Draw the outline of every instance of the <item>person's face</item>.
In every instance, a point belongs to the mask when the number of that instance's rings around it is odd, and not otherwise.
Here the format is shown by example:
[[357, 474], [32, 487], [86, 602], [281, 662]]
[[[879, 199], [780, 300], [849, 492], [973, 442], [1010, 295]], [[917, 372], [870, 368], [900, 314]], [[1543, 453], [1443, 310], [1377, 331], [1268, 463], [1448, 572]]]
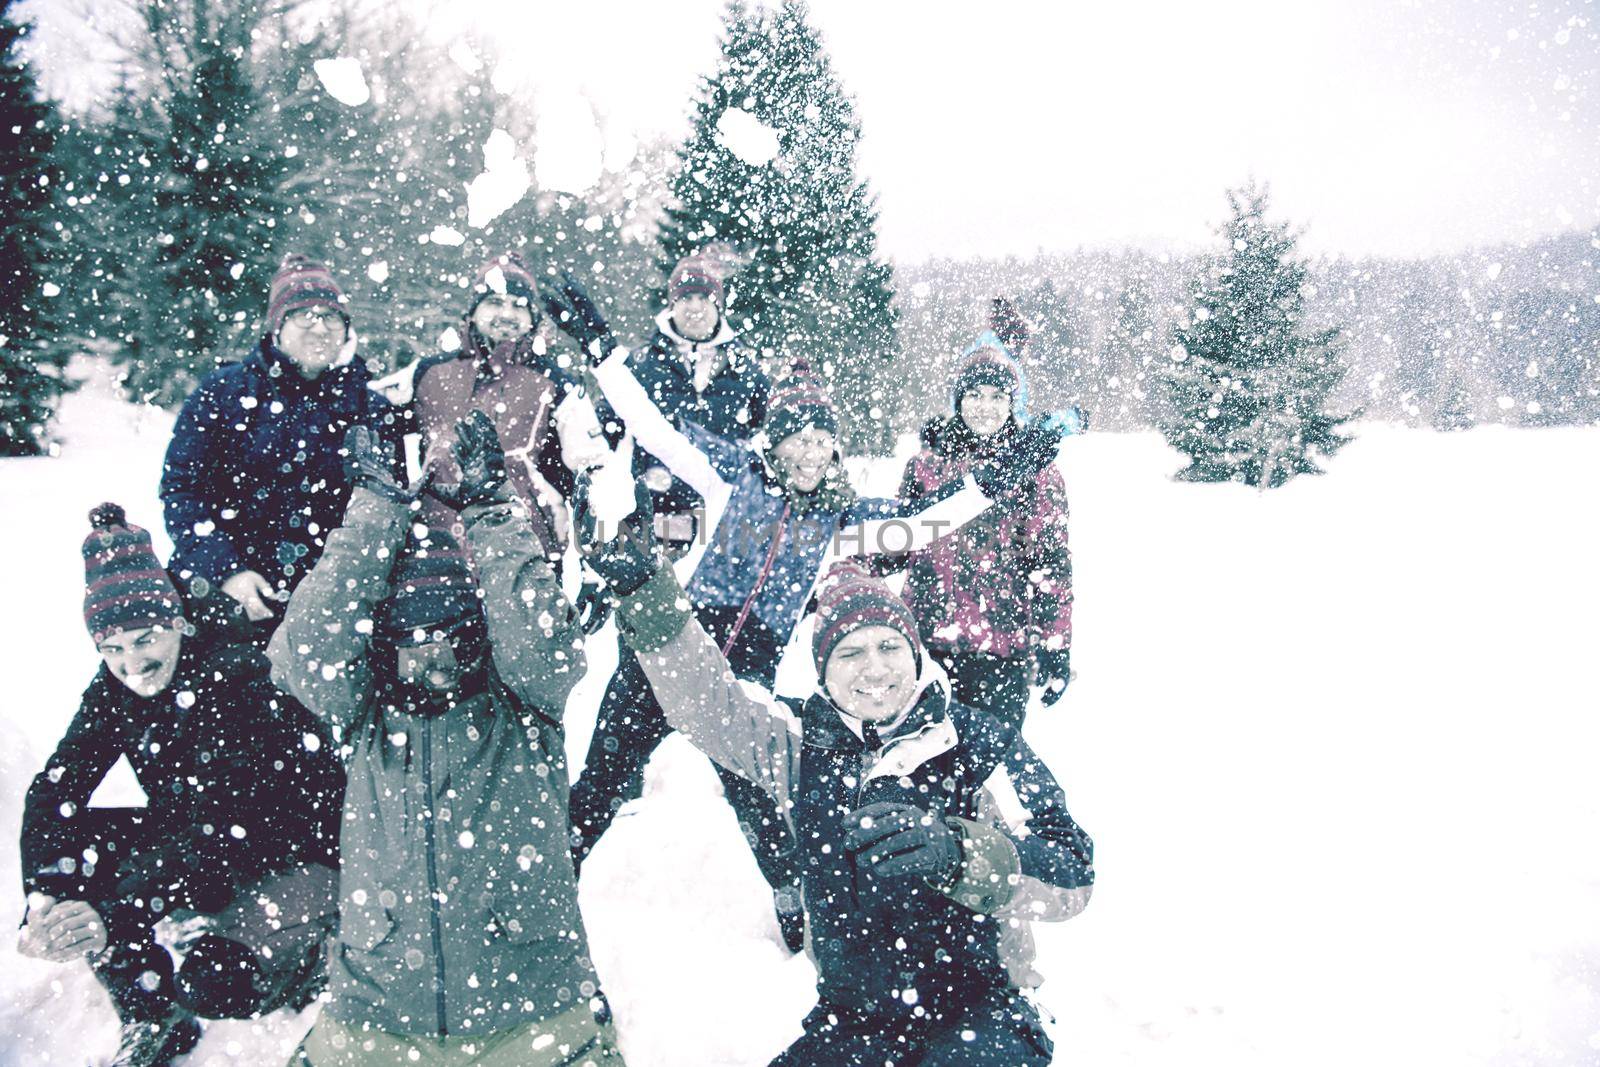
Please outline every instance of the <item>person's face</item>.
[[318, 305], [308, 308], [295, 309], [286, 316], [277, 336], [277, 347], [295, 366], [301, 375], [308, 379], [315, 379], [336, 362], [346, 338], [347, 328], [341, 311], [330, 305]]
[[533, 325], [533, 314], [525, 297], [491, 293], [479, 302], [473, 311], [471, 321], [478, 331], [488, 342], [491, 348], [516, 339], [529, 331]]
[[836, 439], [833, 434], [820, 428], [809, 426], [781, 440], [774, 449], [774, 457], [792, 482], [801, 492], [810, 492], [819, 485], [833, 459], [836, 448]]
[[464, 673], [451, 641], [442, 635], [437, 635], [424, 643], [396, 648], [397, 678], [406, 685], [436, 694], [451, 692], [457, 688]]
[[711, 337], [719, 320], [720, 314], [716, 302], [709, 297], [701, 294], [688, 294], [672, 302], [670, 309], [670, 317], [678, 331], [684, 338], [693, 341], [704, 341]]
[[961, 397], [959, 414], [971, 431], [979, 437], [987, 437], [997, 432], [1005, 426], [1011, 412], [1012, 399], [1010, 393], [1000, 387], [991, 385], [978, 385], [966, 391]]
[[896, 629], [883, 625], [869, 625], [851, 632], [834, 647], [825, 665], [824, 680], [827, 691], [836, 705], [847, 714], [857, 719], [875, 723], [893, 719], [903, 711], [915, 694], [916, 656], [910, 642]]
[[97, 648], [111, 673], [137, 695], [145, 697], [155, 696], [170, 684], [174, 676], [181, 648], [182, 635], [175, 628], [159, 626], [127, 630], [111, 635], [98, 644]]

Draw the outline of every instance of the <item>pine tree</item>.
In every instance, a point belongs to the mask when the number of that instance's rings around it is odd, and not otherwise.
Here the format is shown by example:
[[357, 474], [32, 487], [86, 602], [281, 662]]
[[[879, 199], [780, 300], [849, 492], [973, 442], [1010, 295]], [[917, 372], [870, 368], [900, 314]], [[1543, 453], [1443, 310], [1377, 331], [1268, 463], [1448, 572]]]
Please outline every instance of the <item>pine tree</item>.
[[64, 387], [64, 350], [52, 342], [57, 317], [50, 305], [62, 288], [50, 279], [49, 257], [58, 243], [50, 222], [60, 176], [53, 160], [57, 123], [53, 107], [39, 99], [33, 75], [15, 49], [29, 28], [12, 20], [10, 0], [0, 4], [0, 456], [36, 455], [44, 450], [47, 440], [46, 426]]
[[105, 241], [83, 257], [95, 261], [106, 285], [107, 327], [123, 342], [114, 355], [122, 369], [124, 390], [134, 399], [164, 404], [181, 402], [201, 376], [222, 362], [240, 358], [259, 328], [270, 279], [278, 258], [279, 185], [284, 169], [280, 147], [273, 142], [269, 110], [258, 87], [252, 59], [265, 14], [250, 0], [144, 0], [139, 9], [142, 29], [108, 122], [101, 130], [101, 222], [90, 225]]
[[1238, 480], [1265, 488], [1279, 486], [1298, 473], [1321, 473], [1312, 457], [1331, 455], [1350, 440], [1337, 431], [1352, 417], [1328, 414], [1329, 397], [1346, 373], [1338, 353], [1338, 328], [1310, 331], [1303, 326], [1306, 267], [1294, 257], [1296, 239], [1286, 224], [1268, 221], [1268, 192], [1252, 183], [1226, 194], [1232, 214], [1221, 230], [1225, 249], [1207, 263], [1195, 285], [1191, 315], [1173, 329], [1176, 346], [1164, 368], [1165, 407], [1161, 428], [1169, 443], [1190, 458], [1190, 466], [1178, 474], [1183, 480], [1212, 481]]
[[[803, 2], [788, 0], [773, 14], [756, 18], [737, 0], [727, 8], [722, 55], [715, 73], [706, 79], [672, 189], [674, 201], [660, 230], [663, 274], [681, 257], [715, 241], [730, 244], [745, 260], [729, 284], [729, 316], [756, 344], [773, 370], [803, 358], [829, 381], [842, 412], [847, 446], [859, 451], [884, 450], [890, 443], [889, 398], [899, 390], [886, 379], [900, 351], [891, 268], [876, 253], [876, 207], [865, 182], [856, 177], [856, 153], [861, 133], [852, 102], [840, 85]], [[737, 124], [753, 118], [776, 135], [776, 155], [768, 161], [741, 143]]]

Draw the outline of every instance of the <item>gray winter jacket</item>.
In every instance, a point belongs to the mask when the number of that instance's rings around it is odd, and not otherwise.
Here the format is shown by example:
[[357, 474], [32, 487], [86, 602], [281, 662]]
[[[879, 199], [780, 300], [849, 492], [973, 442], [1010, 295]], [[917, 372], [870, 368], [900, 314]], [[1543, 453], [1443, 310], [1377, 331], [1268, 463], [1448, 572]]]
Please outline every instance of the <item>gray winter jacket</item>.
[[405, 1034], [470, 1036], [551, 1018], [597, 992], [567, 847], [567, 784], [561, 716], [568, 694], [585, 670], [580, 632], [527, 521], [505, 505], [477, 506], [464, 512], [467, 547], [483, 600], [493, 658], [486, 688], [442, 715], [425, 719], [378, 705], [367, 649], [374, 606], [389, 593], [389, 575], [414, 513], [358, 488], [318, 564], [299, 586], [269, 648], [274, 680], [332, 726], [349, 771], [341, 838], [340, 943], [330, 963], [331, 1015], [341, 1023]]

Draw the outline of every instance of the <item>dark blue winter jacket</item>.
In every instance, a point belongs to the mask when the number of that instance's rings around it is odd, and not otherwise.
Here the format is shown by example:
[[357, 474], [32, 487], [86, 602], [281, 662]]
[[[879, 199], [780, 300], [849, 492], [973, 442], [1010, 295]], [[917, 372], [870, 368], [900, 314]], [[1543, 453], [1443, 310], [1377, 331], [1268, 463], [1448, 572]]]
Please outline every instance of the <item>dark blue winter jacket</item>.
[[[1011, 984], [997, 945], [1002, 924], [1069, 919], [1086, 905], [1094, 879], [1092, 841], [1071, 817], [1057, 779], [1021, 737], [981, 710], [952, 702], [942, 673], [926, 664], [920, 693], [903, 722], [876, 740], [819, 691], [804, 701], [772, 697], [733, 677], [725, 659], [697, 621], [676, 604], [681, 595], [670, 572], [663, 571], [620, 604], [618, 616], [669, 722], [714, 761], [763, 787], [790, 821], [800, 850], [803, 890], [822, 1004], [871, 1018], [898, 1019], [957, 1010]], [[884, 800], [907, 803], [945, 820], [962, 835], [962, 860], [954, 885], [938, 889], [919, 876], [883, 877], [864, 872], [844, 845], [848, 813]]]
[[[664, 416], [675, 425], [686, 419], [727, 440], [748, 440], [764, 419], [770, 383], [755, 359], [724, 319], [715, 335], [703, 342], [690, 341], [677, 333], [666, 311], [656, 317], [657, 331], [646, 345], [631, 352], [627, 360], [631, 371]], [[691, 486], [675, 476], [666, 491], [652, 491], [656, 514], [692, 512], [703, 502]], [[694, 368], [697, 356], [705, 349], [721, 349], [728, 364], [709, 380], [703, 392], [694, 389]], [[636, 479], [660, 464], [645, 452], [635, 452], [633, 472]]]
[[242, 362], [224, 365], [204, 378], [182, 407], [166, 456], [160, 488], [168, 533], [175, 545], [169, 568], [192, 584], [197, 578], [213, 586], [240, 572], [253, 569], [280, 589], [291, 591], [320, 556], [327, 534], [339, 525], [350, 493], [339, 453], [347, 430], [357, 424], [373, 427], [389, 440], [398, 440], [395, 409], [367, 386], [371, 376], [359, 358], [329, 369], [315, 380], [306, 380], [269, 340], [264, 340]]

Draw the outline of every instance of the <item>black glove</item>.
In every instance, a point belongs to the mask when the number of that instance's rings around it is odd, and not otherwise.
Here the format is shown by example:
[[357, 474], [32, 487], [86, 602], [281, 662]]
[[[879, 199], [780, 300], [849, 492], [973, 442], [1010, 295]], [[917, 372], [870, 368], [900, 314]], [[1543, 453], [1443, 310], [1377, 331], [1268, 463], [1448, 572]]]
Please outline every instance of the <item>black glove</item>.
[[604, 317], [586, 291], [570, 272], [562, 270], [559, 284], [553, 284], [543, 277], [539, 279], [540, 299], [556, 326], [571, 337], [585, 353], [592, 365], [605, 358], [617, 346], [611, 331]]
[[1044, 687], [1041, 702], [1043, 706], [1048, 707], [1056, 703], [1065, 692], [1071, 679], [1070, 662], [1070, 648], [1059, 650], [1040, 650], [1034, 655], [1037, 669], [1036, 681]]
[[585, 581], [581, 586], [574, 606], [577, 613], [579, 624], [586, 635], [591, 635], [597, 632], [605, 623], [610, 614], [611, 608], [598, 583]]
[[843, 846], [855, 855], [857, 867], [880, 877], [922, 876], [931, 884], [943, 887], [953, 881], [962, 859], [961, 835], [941, 818], [911, 804], [899, 802], [877, 802], [857, 809], [844, 817], [848, 829]]
[[584, 559], [592, 570], [602, 578], [615, 596], [625, 596], [636, 591], [655, 575], [660, 565], [655, 543], [652, 500], [649, 489], [640, 481], [635, 481], [635, 510], [622, 522], [618, 531], [610, 540], [600, 541], [599, 521], [593, 512], [590, 499], [591, 473], [587, 471], [578, 474], [571, 499], [574, 513], [574, 528]]
[[1027, 427], [1021, 431], [1015, 444], [1001, 455], [974, 468], [972, 474], [980, 489], [992, 499], [1009, 494], [1030, 485], [1055, 459], [1063, 434], [1063, 427], [1051, 423]]
[[346, 475], [352, 487], [361, 487], [389, 500], [409, 505], [416, 498], [413, 491], [399, 484], [394, 473], [395, 453], [392, 445], [366, 426], [356, 425], [347, 430], [343, 445], [343, 463]]
[[452, 485], [429, 482], [428, 491], [457, 511], [473, 505], [511, 503], [513, 499], [506, 470], [504, 452], [492, 420], [480, 410], [474, 410], [456, 423], [455, 438], [451, 444], [451, 452], [461, 472], [461, 482]]

